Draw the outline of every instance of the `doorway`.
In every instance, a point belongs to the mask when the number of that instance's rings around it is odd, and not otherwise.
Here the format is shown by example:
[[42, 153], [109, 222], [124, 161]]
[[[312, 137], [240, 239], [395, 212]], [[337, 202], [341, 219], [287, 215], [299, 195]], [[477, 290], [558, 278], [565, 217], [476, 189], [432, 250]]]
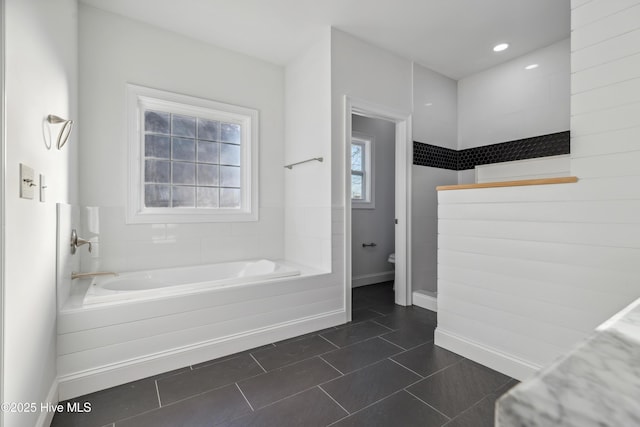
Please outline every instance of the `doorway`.
[[352, 249], [354, 244], [362, 244], [362, 242], [353, 242], [352, 236], [351, 161], [351, 142], [353, 133], [352, 120], [353, 115], [390, 122], [395, 125], [394, 134], [395, 167], [394, 178], [394, 198], [393, 202], [394, 218], [394, 240], [395, 268], [393, 276], [395, 285], [394, 294], [394, 302], [399, 305], [406, 306], [412, 304], [411, 295], [411, 241], [410, 237], [411, 223], [410, 213], [411, 209], [411, 166], [412, 162], [411, 117], [407, 114], [365, 101], [345, 96], [345, 103], [345, 173], [345, 305], [347, 313], [347, 320], [351, 321], [353, 271], [352, 266]]
[[389, 304], [394, 305], [393, 283], [395, 279], [394, 263], [395, 247], [395, 123], [391, 121], [354, 114], [351, 119], [352, 128], [351, 151], [351, 185], [352, 217], [351, 227], [352, 245], [352, 283], [353, 293], [352, 314], [355, 320], [358, 305], [357, 296], [368, 291], [374, 285], [388, 289], [384, 294]]

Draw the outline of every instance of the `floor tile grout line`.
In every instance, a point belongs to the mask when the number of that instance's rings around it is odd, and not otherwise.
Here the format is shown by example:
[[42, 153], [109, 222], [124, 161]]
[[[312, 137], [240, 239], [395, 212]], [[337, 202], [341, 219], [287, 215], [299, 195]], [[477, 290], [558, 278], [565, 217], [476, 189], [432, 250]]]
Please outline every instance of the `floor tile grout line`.
[[486, 395], [485, 395], [477, 401], [472, 404], [468, 407], [458, 413], [453, 417], [450, 419], [452, 420], [456, 419], [472, 409], [478, 405], [485, 399], [491, 395], [491, 393]]
[[[242, 352], [240, 352], [244, 354], [239, 354], [235, 355], [233, 354], [226, 356], [222, 356], [216, 359], [209, 361], [205, 361], [196, 365], [202, 365], [202, 366], [194, 368], [194, 365], [190, 365], [192, 371], [194, 371], [208, 367], [222, 363], [237, 359], [245, 355], [245, 353], [251, 355], [249, 351], [254, 349], [250, 349]], [[175, 375], [181, 374], [180, 372]], [[221, 358], [223, 360], [217, 360]]]
[[408, 351], [410, 350], [403, 347], [398, 344], [392, 342], [385, 338], [384, 337], [383, 335], [378, 336], [378, 337], [387, 342], [397, 347], [402, 350], [402, 352]]
[[[179, 401], [176, 402], [172, 403], [171, 403], [163, 407], [150, 409], [149, 410], [145, 410], [142, 412], [131, 414], [123, 418], [117, 419], [113, 423], [114, 427], [116, 423], [122, 422], [126, 420], [129, 420], [133, 418], [155, 412], [168, 407]], [[108, 424], [107, 426], [104, 427], [108, 427]], [[185, 400], [187, 399], [182, 399]]]
[[161, 398], [160, 398], [158, 382], [156, 379], [155, 382], [154, 380], [157, 396], [160, 409], [162, 407]]
[[258, 361], [252, 353], [249, 353], [250, 356], [256, 363], [264, 372], [262, 373], [266, 373], [267, 371]]
[[350, 416], [350, 412], [345, 408], [335, 399], [326, 391], [320, 386], [318, 385], [317, 387], [342, 409], [343, 410], [344, 410], [348, 417], [349, 414]]
[[318, 387], [318, 385], [314, 385], [305, 389], [292, 394], [281, 398], [275, 401], [262, 406], [255, 410], [257, 412], [281, 402], [288, 399], [299, 395], [312, 389], [316, 387]]
[[[394, 329], [380, 323], [375, 320], [375, 317], [374, 319], [370, 319], [368, 320], [378, 325], [386, 328], [389, 329], [389, 332], [394, 332], [400, 330], [398, 329]], [[384, 316], [382, 317], [387, 317], [385, 316]]]
[[[302, 359], [296, 360], [288, 363], [284, 365], [273, 368], [271, 370], [267, 370], [260, 365], [265, 371], [265, 373], [272, 372], [276, 370], [284, 368], [304, 361], [312, 359], [312, 358], [327, 354], [342, 348], [337, 346], [325, 338], [318, 334], [317, 336], [321, 337], [330, 344], [336, 347], [326, 351], [319, 353], [310, 355]], [[312, 336], [307, 338], [312, 338]], [[253, 357], [251, 353], [249, 354]], [[257, 362], [255, 358], [253, 359]], [[278, 348], [277, 346], [274, 347]]]
[[405, 389], [405, 390], [412, 386], [425, 380], [425, 378], [421, 377], [419, 379], [405, 386], [403, 389]]
[[286, 368], [299, 363], [310, 360], [314, 358], [319, 357], [338, 350], [339, 348], [337, 349], [331, 349], [331, 350], [316, 354], [311, 355], [302, 359], [291, 362], [281, 366], [276, 367], [270, 370], [260, 374], [257, 375], [260, 375], [276, 371], [280, 369]]
[[443, 416], [447, 419], [447, 422], [453, 419], [453, 417], [450, 417], [428, 403], [424, 401], [424, 400], [417, 396], [406, 388], [403, 390], [405, 391], [412, 396], [435, 411]]
[[[321, 356], [317, 356], [331, 367], [337, 371], [342, 375], [340, 376], [344, 376], [345, 374]], [[337, 378], [339, 378], [338, 376]]]
[[[379, 335], [366, 338], [361, 340], [350, 344], [343, 347], [337, 347], [333, 349], [309, 356], [303, 359], [298, 360], [288, 363], [285, 365], [279, 366], [270, 370], [265, 372], [266, 373], [275, 371], [279, 369], [285, 368], [295, 364], [328, 354], [336, 351], [351, 347], [358, 344], [377, 338], [383, 338]], [[383, 340], [399, 348], [401, 351], [392, 355], [396, 355], [406, 351], [405, 349], [387, 340]], [[334, 346], [336, 345], [330, 342]]]
[[241, 389], [238, 383], [236, 382], [235, 384], [237, 389], [238, 389], [242, 396], [249, 406], [252, 412], [255, 412], [255, 410], [251, 404], [248, 400], [244, 393]]
[[[280, 350], [283, 346], [301, 341], [305, 339], [311, 338], [319, 334], [315, 333], [307, 333], [309, 334], [304, 334], [299, 336], [295, 336], [290, 338], [281, 340], [276, 342], [272, 344], [274, 348], [280, 348]], [[261, 349], [264, 350], [272, 350], [272, 348], [270, 349]], [[309, 335], [312, 334], [314, 335]]]
[[[380, 326], [388, 330], [389, 331], [384, 333], [395, 332], [396, 330], [397, 329], [393, 329], [385, 325], [381, 324], [380, 323], [375, 321], [375, 319], [371, 319], [370, 321], [375, 324]], [[382, 316], [385, 317], [387, 316]]]
[[408, 351], [407, 349], [386, 339], [385, 340], [384, 336], [380, 336], [378, 337], [385, 341], [398, 347], [404, 351]]
[[[370, 367], [376, 364], [381, 363], [386, 360], [390, 358], [388, 357], [375, 361], [345, 374], [341, 377], [336, 377], [318, 384], [318, 386], [325, 385], [331, 381], [346, 377], [347, 376], [355, 373], [362, 370]], [[420, 377], [419, 380], [412, 383], [407, 386], [407, 387], [412, 385], [424, 379], [423, 377]]]
[[[364, 338], [359, 341], [353, 342], [355, 343], [350, 343], [342, 347], [339, 347], [330, 351], [323, 353], [318, 354], [320, 355], [324, 355], [340, 350], [347, 349], [349, 348], [368, 341], [374, 340], [382, 337], [379, 335], [375, 335], [375, 336]], [[389, 340], [383, 340], [397, 347], [401, 350], [398, 354], [404, 352], [406, 351], [401, 347], [395, 344], [388, 341]]]
[[[406, 352], [408, 352], [416, 349], [421, 346], [429, 344], [434, 342], [434, 339], [432, 339], [428, 341], [417, 345], [407, 349]], [[435, 347], [435, 342], [434, 345]], [[438, 348], [440, 348], [439, 346]]]
[[[316, 384], [305, 389], [292, 394], [281, 398], [275, 401], [261, 407], [257, 409], [260, 410], [277, 403], [305, 392], [315, 387], [319, 386], [319, 384]], [[257, 377], [261, 375], [265, 375], [274, 371], [269, 371], [269, 372], [256, 375], [239, 381], [235, 383], [239, 389], [239, 383], [244, 381], [250, 379]], [[322, 359], [318, 356], [313, 356], [320, 359], [328, 365], [339, 373], [341, 372], [335, 368]], [[343, 376], [337, 376], [320, 384], [325, 384], [330, 381], [334, 379], [340, 378]], [[296, 363], [291, 364], [286, 366], [290, 366]], [[203, 392], [199, 394], [204, 394]]]
[[456, 365], [460, 363], [465, 359], [463, 358], [460, 359], [462, 360], [459, 360], [436, 371], [426, 376], [424, 376], [425, 379], [430, 378], [435, 375], [440, 373], [451, 367]]
[[319, 334], [316, 336], [318, 336], [326, 341], [335, 347], [337, 348], [335, 349], [339, 349], [341, 348], [334, 343], [330, 341], [330, 340]]
[[400, 366], [417, 375], [421, 378], [424, 379], [425, 377], [417, 372], [403, 365], [390, 357], [388, 357], [389, 360], [394, 363]]
[[[198, 392], [198, 393], [188, 396], [172, 402], [164, 406], [165, 407], [197, 397], [216, 390], [222, 389], [222, 388], [231, 386], [236, 383], [242, 382], [248, 380], [267, 374], [268, 372], [261, 373], [244, 378], [242, 378], [236, 381], [217, 386], [213, 388]], [[148, 412], [150, 411], [145, 411]]]
[[400, 389], [367, 405], [353, 412], [354, 413], [349, 413], [349, 416], [342, 418], [341, 419], [334, 422], [328, 426], [327, 427], [331, 426], [340, 421], [344, 420], [344, 419], [355, 415], [379, 403], [384, 400], [404, 391], [407, 391], [404, 389]]

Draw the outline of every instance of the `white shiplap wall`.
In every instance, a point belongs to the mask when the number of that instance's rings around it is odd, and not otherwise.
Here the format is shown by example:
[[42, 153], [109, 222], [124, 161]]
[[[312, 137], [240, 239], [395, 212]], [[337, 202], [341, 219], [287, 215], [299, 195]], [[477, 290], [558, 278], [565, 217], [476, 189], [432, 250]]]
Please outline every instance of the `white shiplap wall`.
[[60, 400], [85, 394], [149, 376], [212, 359], [309, 332], [344, 323], [343, 288], [338, 285], [340, 276], [336, 274], [303, 276], [255, 284], [217, 288], [209, 291], [114, 305], [104, 305], [60, 312], [58, 318], [57, 365]]
[[546, 186], [447, 191], [439, 192], [438, 312], [439, 316], [436, 343], [517, 378], [522, 379], [573, 346], [596, 326], [640, 295], [640, 110], [640, 0], [572, 0], [572, 19], [571, 131], [572, 135], [571, 174], [579, 178], [579, 183]]

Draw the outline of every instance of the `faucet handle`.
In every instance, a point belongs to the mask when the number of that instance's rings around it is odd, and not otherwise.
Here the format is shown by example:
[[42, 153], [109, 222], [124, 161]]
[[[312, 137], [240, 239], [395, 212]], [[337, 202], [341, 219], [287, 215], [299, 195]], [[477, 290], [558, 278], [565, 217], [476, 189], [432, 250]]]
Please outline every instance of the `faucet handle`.
[[78, 247], [87, 244], [88, 246], [88, 250], [91, 254], [92, 250], [92, 243], [89, 241], [78, 237], [76, 229], [72, 229], [71, 236], [70, 246], [71, 248], [71, 254], [75, 254]]

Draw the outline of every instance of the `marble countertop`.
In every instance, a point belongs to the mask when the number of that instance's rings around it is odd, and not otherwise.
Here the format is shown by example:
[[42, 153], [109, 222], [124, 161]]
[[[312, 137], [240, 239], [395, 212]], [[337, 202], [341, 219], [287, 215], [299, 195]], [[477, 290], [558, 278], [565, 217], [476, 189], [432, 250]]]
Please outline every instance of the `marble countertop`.
[[502, 427], [523, 426], [531, 427], [544, 426], [564, 427], [617, 426], [625, 427], [640, 426], [640, 298], [597, 328], [594, 334], [569, 353], [535, 375], [512, 389], [498, 401], [496, 413], [496, 426]]

